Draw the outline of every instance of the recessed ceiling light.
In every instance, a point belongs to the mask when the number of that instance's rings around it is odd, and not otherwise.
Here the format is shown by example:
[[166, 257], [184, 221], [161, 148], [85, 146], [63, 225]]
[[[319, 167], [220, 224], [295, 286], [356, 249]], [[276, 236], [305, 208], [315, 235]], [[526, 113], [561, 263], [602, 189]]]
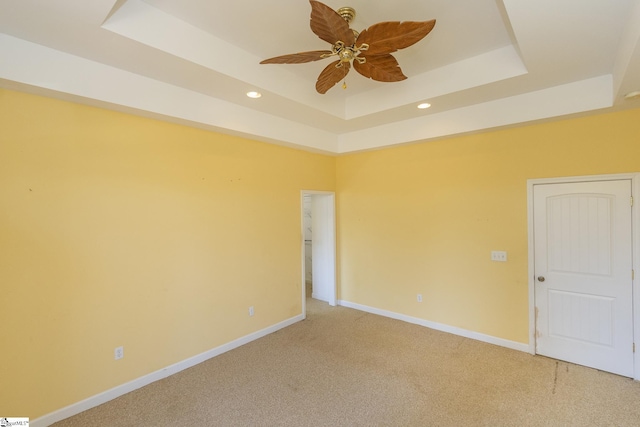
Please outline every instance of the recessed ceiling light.
[[430, 107], [432, 105], [428, 103], [422, 103], [418, 105], [417, 108], [422, 109], [426, 109]]
[[260, 93], [256, 91], [251, 91], [246, 93], [247, 96], [254, 99], [260, 98], [262, 96], [261, 93]]
[[632, 91], [634, 92], [630, 92], [625, 95], [625, 99], [628, 100], [636, 99], [640, 98], [640, 91]]

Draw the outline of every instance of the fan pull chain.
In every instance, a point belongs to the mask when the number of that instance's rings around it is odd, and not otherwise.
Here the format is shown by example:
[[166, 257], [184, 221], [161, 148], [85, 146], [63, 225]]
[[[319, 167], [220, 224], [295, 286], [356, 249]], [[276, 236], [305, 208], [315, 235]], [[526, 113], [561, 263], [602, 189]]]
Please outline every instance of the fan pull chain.
[[349, 70], [347, 69], [345, 69], [343, 79], [344, 79], [343, 82], [342, 86], [343, 90], [345, 90], [347, 89], [346, 78]]

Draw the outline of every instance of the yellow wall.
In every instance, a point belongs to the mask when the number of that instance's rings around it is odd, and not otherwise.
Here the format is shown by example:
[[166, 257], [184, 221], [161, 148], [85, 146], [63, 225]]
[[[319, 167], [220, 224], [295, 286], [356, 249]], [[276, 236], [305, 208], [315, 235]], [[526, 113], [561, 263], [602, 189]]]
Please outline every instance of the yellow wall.
[[[536, 178], [640, 171], [640, 109], [516, 128], [333, 158], [17, 92], [0, 90], [0, 338], [0, 414], [38, 417], [301, 313], [300, 189], [337, 191], [340, 299], [524, 343], [528, 341], [526, 180]], [[490, 250], [508, 250], [509, 262], [500, 264], [489, 260]], [[123, 344], [126, 358], [114, 362], [113, 349]], [[256, 315], [249, 319], [246, 309], [255, 305]], [[416, 293], [422, 293], [425, 302], [416, 303]]]
[[[29, 416], [31, 420], [301, 313], [300, 193], [304, 189], [335, 191], [335, 158], [319, 155], [22, 93], [0, 90], [0, 344], [0, 415]], [[114, 348], [123, 345], [125, 358], [114, 362]], [[255, 317], [248, 318], [248, 306], [255, 306]]]
[[[527, 180], [535, 178], [635, 172], [640, 172], [640, 108], [627, 111], [509, 129], [340, 157], [337, 162], [337, 195], [340, 260], [340, 299], [523, 343], [528, 343], [527, 220]], [[489, 261], [492, 249], [508, 251], [508, 263]], [[422, 304], [415, 301], [418, 293], [424, 295]]]

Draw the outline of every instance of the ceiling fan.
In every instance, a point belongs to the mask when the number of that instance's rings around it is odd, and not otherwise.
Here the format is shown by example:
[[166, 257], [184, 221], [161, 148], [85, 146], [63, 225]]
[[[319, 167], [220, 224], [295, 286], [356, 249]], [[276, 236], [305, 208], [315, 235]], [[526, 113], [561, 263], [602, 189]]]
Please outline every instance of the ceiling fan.
[[310, 62], [336, 56], [338, 59], [327, 66], [320, 74], [316, 83], [317, 92], [324, 94], [337, 83], [345, 78], [353, 63], [354, 69], [363, 76], [382, 82], [393, 82], [407, 79], [397, 61], [390, 53], [413, 45], [425, 37], [435, 26], [435, 19], [423, 22], [405, 21], [382, 22], [375, 24], [359, 33], [349, 28], [349, 24], [355, 16], [355, 9], [348, 7], [339, 8], [337, 12], [319, 1], [310, 0], [312, 10], [310, 23], [311, 29], [318, 37], [332, 45], [331, 50], [322, 50], [303, 52], [275, 57], [261, 61], [260, 64], [296, 64]]

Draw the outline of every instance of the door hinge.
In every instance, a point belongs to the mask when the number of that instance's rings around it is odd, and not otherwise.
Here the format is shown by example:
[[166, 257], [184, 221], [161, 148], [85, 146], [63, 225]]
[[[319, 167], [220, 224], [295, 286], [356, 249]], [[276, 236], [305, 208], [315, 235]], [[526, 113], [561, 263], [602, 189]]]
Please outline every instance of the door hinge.
[[635, 280], [635, 273], [633, 269], [632, 270], [632, 281]]
[[636, 346], [634, 342], [633, 344], [633, 353], [637, 352], [636, 351]]
[[630, 201], [631, 206], [633, 206], [633, 196], [631, 196]]

